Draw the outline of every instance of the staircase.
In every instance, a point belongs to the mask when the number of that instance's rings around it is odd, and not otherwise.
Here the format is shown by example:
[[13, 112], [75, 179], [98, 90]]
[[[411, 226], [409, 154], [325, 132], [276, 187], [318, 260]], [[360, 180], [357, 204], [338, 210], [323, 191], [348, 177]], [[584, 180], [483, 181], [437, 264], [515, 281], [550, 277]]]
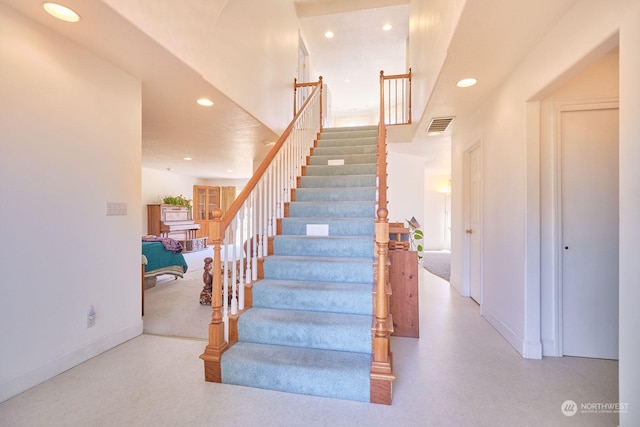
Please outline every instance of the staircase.
[[264, 277], [252, 285], [252, 307], [240, 315], [237, 322], [237, 342], [224, 351], [220, 360], [222, 382], [226, 383], [294, 393], [370, 402], [372, 355], [372, 328], [374, 277], [374, 222], [376, 211], [376, 158], [378, 127], [369, 127], [325, 129], [313, 150], [282, 220], [279, 232], [273, 239], [273, 254], [263, 258]]

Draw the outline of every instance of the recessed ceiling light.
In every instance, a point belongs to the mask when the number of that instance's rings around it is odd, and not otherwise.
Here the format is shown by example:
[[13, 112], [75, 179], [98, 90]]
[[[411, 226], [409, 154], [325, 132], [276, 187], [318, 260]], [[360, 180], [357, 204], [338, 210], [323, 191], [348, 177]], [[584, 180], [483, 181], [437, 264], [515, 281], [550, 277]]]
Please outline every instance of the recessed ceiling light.
[[388, 31], [392, 29], [392, 25], [387, 23], [388, 24], [386, 24], [381, 28], [385, 31]]
[[433, 132], [428, 132], [427, 135], [430, 136], [437, 136], [441, 134], [442, 133], [435, 131], [431, 131]]
[[326, 38], [332, 38], [334, 37], [334, 33], [332, 31], [328, 31], [324, 34]]
[[227, 172], [228, 173], [232, 173], [235, 172], [231, 169], [228, 169]]
[[202, 106], [210, 106], [214, 105], [213, 101], [210, 100], [206, 98], [201, 98], [197, 100], [197, 103]]
[[345, 79], [344, 82], [346, 83], [350, 83], [350, 79]]
[[46, 12], [58, 19], [62, 20], [66, 22], [77, 22], [80, 20], [80, 16], [76, 12], [69, 8], [60, 4], [51, 2], [46, 2], [42, 5]]
[[193, 159], [190, 157], [184, 157], [184, 160], [189, 161]]
[[457, 82], [457, 86], [463, 88], [474, 86], [477, 82], [478, 81], [474, 78], [466, 78]]

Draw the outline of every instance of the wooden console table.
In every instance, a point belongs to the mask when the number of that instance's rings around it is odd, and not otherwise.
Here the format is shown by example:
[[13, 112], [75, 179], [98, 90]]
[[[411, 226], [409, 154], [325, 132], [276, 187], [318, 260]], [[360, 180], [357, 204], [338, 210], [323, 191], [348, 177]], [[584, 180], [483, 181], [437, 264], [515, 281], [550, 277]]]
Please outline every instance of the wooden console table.
[[416, 251], [400, 250], [389, 250], [390, 265], [389, 272], [389, 279], [391, 283], [392, 293], [390, 301], [390, 311], [393, 317], [394, 336], [419, 338], [419, 303], [418, 280], [418, 255]]

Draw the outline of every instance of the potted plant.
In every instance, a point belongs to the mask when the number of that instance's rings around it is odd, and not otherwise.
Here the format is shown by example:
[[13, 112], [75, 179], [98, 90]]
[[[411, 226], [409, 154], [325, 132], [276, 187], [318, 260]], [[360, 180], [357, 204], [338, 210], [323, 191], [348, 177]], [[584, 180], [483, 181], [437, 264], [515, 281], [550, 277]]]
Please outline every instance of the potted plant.
[[163, 203], [168, 204], [174, 206], [182, 207], [186, 207], [189, 211], [192, 208], [190, 200], [186, 198], [181, 194], [178, 196], [168, 196], [164, 197], [163, 202]]
[[407, 223], [410, 231], [409, 236], [411, 248], [416, 250], [418, 253], [418, 259], [422, 258], [421, 251], [422, 253], [423, 248], [422, 244], [417, 241], [423, 241], [423, 232], [420, 228], [420, 225], [414, 216], [409, 220], [405, 220]]

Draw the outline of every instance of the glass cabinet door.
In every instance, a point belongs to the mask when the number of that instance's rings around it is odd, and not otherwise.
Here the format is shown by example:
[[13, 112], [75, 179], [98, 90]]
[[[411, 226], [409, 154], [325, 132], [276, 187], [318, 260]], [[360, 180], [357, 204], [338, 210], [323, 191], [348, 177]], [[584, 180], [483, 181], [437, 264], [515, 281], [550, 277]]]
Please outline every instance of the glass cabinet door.
[[195, 187], [194, 195], [195, 213], [195, 220], [207, 220], [207, 201], [206, 203], [207, 196], [206, 187]]
[[207, 187], [207, 203], [208, 219], [213, 219], [213, 213], [214, 209], [220, 208], [220, 191], [219, 187]]
[[213, 214], [214, 209], [220, 208], [220, 198], [221, 196], [220, 187], [208, 186], [194, 186], [194, 213], [196, 221], [209, 221], [214, 219]]

